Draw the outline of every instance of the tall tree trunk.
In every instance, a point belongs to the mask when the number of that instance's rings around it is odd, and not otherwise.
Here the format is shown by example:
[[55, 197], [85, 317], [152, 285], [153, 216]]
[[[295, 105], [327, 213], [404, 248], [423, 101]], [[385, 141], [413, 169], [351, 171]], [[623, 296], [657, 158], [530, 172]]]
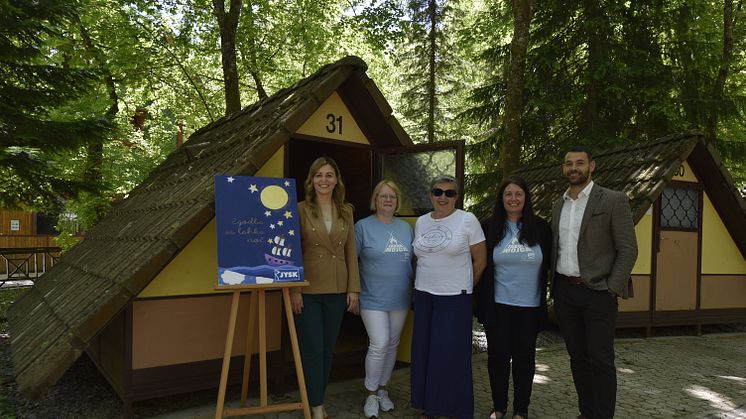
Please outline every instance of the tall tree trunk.
[[[707, 129], [706, 133], [707, 137], [710, 141], [715, 141], [717, 137], [716, 133], [719, 116], [719, 110], [725, 84], [733, 57], [733, 29], [734, 25], [733, 0], [725, 0], [723, 10], [723, 49], [722, 56], [717, 77], [714, 84], [712, 92], [711, 104], [707, 121]], [[738, 10], [741, 6], [741, 2], [739, 1]]]
[[[96, 66], [103, 72], [103, 80], [111, 103], [105, 115], [108, 120], [114, 121], [118, 113], [118, 95], [116, 91], [116, 86], [113, 75], [107, 66], [106, 61], [101, 52], [95, 47], [89, 32], [82, 22], [77, 14], [73, 14], [73, 18], [78, 27], [85, 50], [92, 56]], [[104, 181], [102, 169], [104, 160], [104, 152], [102, 143], [89, 144], [86, 148], [86, 162], [83, 175], [83, 179], [86, 183], [100, 187], [103, 185]], [[94, 219], [87, 221], [92, 225], [105, 216], [108, 208], [107, 198], [98, 193], [93, 200]]]
[[599, 128], [603, 125], [600, 117], [602, 82], [603, 76], [601, 72], [605, 42], [603, 38], [602, 26], [604, 22], [603, 12], [597, 0], [583, 0], [583, 11], [588, 53], [586, 80], [586, 99], [582, 109], [578, 128], [581, 137], [588, 139], [600, 136]]
[[250, 30], [244, 32], [244, 36], [248, 37], [248, 50], [243, 55], [247, 60], [246, 66], [248, 71], [255, 83], [257, 93], [259, 100], [265, 100], [268, 96], [264, 87], [259, 70], [259, 65], [257, 57], [257, 52], [259, 48], [256, 37], [256, 35], [259, 29], [256, 26], [256, 16], [252, 10], [252, 6], [251, 2], [247, 2], [247, 14], [245, 17], [244, 22], [248, 21], [251, 26]]
[[521, 148], [522, 144], [521, 131], [521, 118], [523, 110], [523, 105], [525, 61], [529, 38], [532, 9], [532, 0], [513, 0], [513, 19], [514, 23], [513, 36], [510, 48], [510, 58], [507, 81], [507, 90], [504, 123], [504, 137], [501, 147], [500, 157], [503, 174], [503, 179], [509, 174], [520, 167]]
[[695, 53], [693, 45], [693, 40], [690, 31], [690, 23], [693, 19], [690, 7], [685, 2], [678, 11], [675, 27], [676, 37], [678, 40], [676, 49], [680, 64], [683, 74], [681, 86], [681, 101], [685, 116], [690, 128], [694, 128], [699, 127], [700, 113], [698, 110], [700, 106], [699, 85], [699, 78], [696, 72], [696, 64], [694, 61]]
[[428, 75], [429, 75], [427, 87], [428, 104], [427, 135], [427, 140], [429, 144], [435, 142], [435, 109], [437, 105], [436, 96], [436, 53], [437, 39], [436, 34], [438, 22], [437, 19], [437, 5], [436, 0], [429, 0], [428, 7], [428, 15], [430, 23], [430, 30], [428, 34], [428, 42], [429, 46], [428, 53]]
[[250, 74], [255, 82], [258, 98], [261, 100], [268, 98], [268, 94], [267, 94], [265, 89], [264, 88], [263, 83], [259, 74], [257, 71], [250, 71]]
[[224, 81], [224, 85], [226, 105], [226, 115], [239, 111], [241, 109], [239, 85], [239, 79], [237, 67], [236, 42], [236, 33], [239, 19], [242, 0], [230, 0], [230, 8], [228, 12], [225, 11], [225, 4], [224, 0], [213, 0], [213, 10], [218, 22], [220, 31], [221, 47], [221, 57]]

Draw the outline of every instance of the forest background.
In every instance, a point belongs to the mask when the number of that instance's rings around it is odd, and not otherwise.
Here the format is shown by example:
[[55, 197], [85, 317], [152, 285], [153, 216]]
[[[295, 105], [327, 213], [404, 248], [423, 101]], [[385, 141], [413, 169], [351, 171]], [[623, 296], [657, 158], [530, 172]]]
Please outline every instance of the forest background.
[[547, 0], [543, 1], [431, 0], [0, 0], [0, 207], [28, 209], [61, 216], [58, 228], [68, 234], [77, 228], [88, 229], [196, 129], [270, 95], [346, 55], [358, 55], [369, 64], [368, 74], [377, 83], [412, 139], [417, 143], [461, 139], [468, 143], [467, 190], [472, 199], [482, 196], [505, 173], [534, 162], [559, 160], [561, 150], [571, 144], [586, 144], [596, 151], [646, 141], [690, 129], [698, 129], [717, 147], [740, 190], [746, 191], [746, 15], [742, 1], [670, 0]]

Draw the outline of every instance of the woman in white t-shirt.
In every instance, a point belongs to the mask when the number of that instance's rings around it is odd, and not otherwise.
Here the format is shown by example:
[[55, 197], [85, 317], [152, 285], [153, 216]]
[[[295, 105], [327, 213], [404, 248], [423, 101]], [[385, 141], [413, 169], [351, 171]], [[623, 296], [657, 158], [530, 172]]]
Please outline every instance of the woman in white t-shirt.
[[476, 217], [471, 213], [455, 208], [459, 191], [456, 179], [450, 176], [438, 176], [431, 182], [430, 195], [433, 211], [418, 218], [415, 228], [414, 251], [417, 260], [414, 296], [414, 323], [412, 343], [411, 376], [412, 406], [423, 410], [422, 417], [448, 416], [463, 419], [472, 419], [474, 412], [474, 404], [471, 362], [472, 292], [487, 263], [485, 236]]

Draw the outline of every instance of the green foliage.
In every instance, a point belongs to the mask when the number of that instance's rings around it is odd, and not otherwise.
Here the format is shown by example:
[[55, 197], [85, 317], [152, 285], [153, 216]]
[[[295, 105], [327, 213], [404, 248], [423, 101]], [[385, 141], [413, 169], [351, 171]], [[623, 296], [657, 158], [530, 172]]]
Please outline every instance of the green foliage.
[[460, 107], [468, 90], [469, 68], [464, 57], [459, 55], [456, 46], [457, 38], [466, 11], [460, 8], [457, 1], [413, 0], [408, 2], [405, 14], [410, 18], [401, 23], [405, 42], [399, 46], [396, 55], [401, 67], [400, 110], [403, 116], [403, 125], [415, 142], [430, 142], [457, 139], [468, 136], [456, 116], [461, 111]]
[[[554, 160], [569, 144], [585, 144], [596, 150], [649, 140], [693, 128], [704, 129], [708, 117], [714, 109], [720, 116], [717, 144], [736, 179], [743, 184], [744, 174], [738, 162], [746, 160], [744, 150], [743, 113], [744, 60], [734, 60], [723, 97], [718, 101], [713, 100], [712, 91], [722, 57], [723, 6], [719, 3], [700, 1], [650, 1], [630, 2], [600, 1], [595, 9], [589, 5], [595, 3], [552, 0], [536, 4], [526, 65], [525, 94], [526, 104], [522, 118], [523, 164]], [[484, 176], [475, 176], [471, 181], [476, 193], [482, 193], [499, 172], [497, 151], [500, 145], [505, 85], [503, 74], [508, 61], [511, 32], [509, 3], [494, 2], [477, 20], [486, 30], [487, 47], [480, 56], [487, 76], [483, 84], [472, 92], [473, 106], [462, 115], [487, 130], [481, 142], [469, 148], [469, 161], [483, 168]], [[743, 58], [746, 27], [741, 23], [745, 13], [742, 9], [736, 17], [737, 24], [734, 35], [736, 56]]]
[[54, 239], [55, 245], [61, 248], [61, 252], [64, 253], [68, 251], [78, 243], [81, 239], [80, 237], [75, 235], [66, 229], [62, 229], [59, 233]]
[[[176, 133], [189, 134], [220, 117], [224, 109], [219, 33], [211, 0], [42, 0], [37, 2], [0, 0], [0, 205], [65, 206], [83, 228], [90, 228], [99, 210], [121, 199], [176, 147]], [[570, 143], [587, 144], [596, 149], [637, 142], [704, 125], [714, 109], [720, 114], [716, 144], [738, 184], [746, 185], [745, 75], [746, 17], [742, 8], [736, 11], [734, 58], [721, 99], [711, 99], [722, 53], [722, 4], [697, 0], [619, 2], [603, 0], [593, 9], [590, 2], [550, 0], [535, 3], [526, 66], [521, 163], [553, 160]], [[261, 88], [269, 95], [345, 55], [360, 55], [369, 65], [368, 75], [376, 81], [410, 136], [417, 142], [427, 141], [429, 124], [435, 140], [465, 139], [468, 145], [467, 188], [473, 200], [485, 196], [502, 174], [498, 164], [505, 95], [505, 75], [512, 32], [511, 2], [487, 0], [434, 0], [435, 13], [428, 13], [429, 0], [244, 0], [237, 33], [237, 61], [242, 104], [259, 101]], [[104, 142], [100, 184], [88, 185], [80, 181], [90, 161], [84, 145]], [[434, 58], [434, 86], [428, 76]], [[108, 113], [116, 127], [99, 117]], [[82, 32], [89, 35], [92, 45], [86, 45]], [[431, 120], [429, 97], [434, 98]], [[61, 223], [61, 231], [75, 231]]]
[[77, 8], [77, 3], [72, 0], [29, 2], [25, 1], [5, 0], [0, 2], [0, 207], [32, 207], [45, 210], [57, 210], [64, 200], [76, 196], [83, 191], [92, 191], [101, 186], [83, 182], [75, 177], [65, 176], [61, 154], [87, 144], [104, 141], [110, 129], [110, 123], [96, 114], [87, 112], [58, 112], [64, 105], [85, 93], [95, 79], [96, 74], [88, 69], [71, 65], [60, 52], [52, 47], [53, 41], [62, 35], [62, 28]]

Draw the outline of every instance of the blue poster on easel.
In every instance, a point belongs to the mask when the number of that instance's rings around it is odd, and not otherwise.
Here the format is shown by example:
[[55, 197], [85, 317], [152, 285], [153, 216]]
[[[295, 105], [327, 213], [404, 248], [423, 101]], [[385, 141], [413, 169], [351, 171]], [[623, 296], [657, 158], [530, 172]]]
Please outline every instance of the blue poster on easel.
[[215, 176], [215, 203], [218, 259], [218, 286], [252, 285], [303, 281], [303, 271], [299, 222], [294, 179], [239, 176]]

